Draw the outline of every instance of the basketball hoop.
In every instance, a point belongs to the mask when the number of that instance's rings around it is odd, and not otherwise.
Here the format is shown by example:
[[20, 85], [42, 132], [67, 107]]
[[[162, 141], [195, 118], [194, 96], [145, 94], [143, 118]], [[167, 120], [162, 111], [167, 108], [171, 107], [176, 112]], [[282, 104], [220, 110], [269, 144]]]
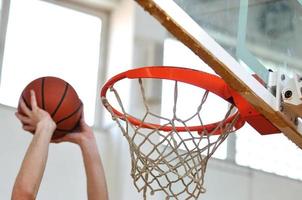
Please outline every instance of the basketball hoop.
[[[245, 122], [244, 118], [236, 108], [234, 97], [234, 93], [222, 79], [215, 75], [195, 70], [185, 68], [173, 67], [153, 66], [134, 69], [119, 74], [110, 79], [103, 87], [101, 91], [101, 96], [103, 104], [110, 113], [118, 125], [129, 144], [132, 162], [132, 167], [131, 174], [134, 180], [134, 184], [138, 190], [143, 192], [144, 199], [146, 199], [148, 194], [153, 194], [160, 191], [164, 193], [166, 198], [183, 199], [197, 198], [200, 194], [205, 192], [203, 185], [207, 162], [219, 146], [227, 137], [230, 133], [235, 131], [242, 127]], [[156, 79], [174, 81], [174, 97], [173, 116], [167, 123], [161, 124], [153, 123], [146, 121], [146, 115], [152, 115], [160, 120], [164, 118], [158, 114], [151, 113], [148, 108], [149, 106], [146, 100], [145, 89], [141, 79]], [[177, 118], [176, 109], [178, 83], [183, 83], [195, 86], [205, 91], [194, 116], [199, 119], [199, 124], [192, 126], [187, 124], [191, 118], [185, 120]], [[118, 91], [115, 89], [114, 85], [123, 79], [138, 79], [143, 100], [147, 112], [141, 120], [128, 113], [125, 109]], [[230, 104], [229, 108], [221, 121], [208, 124], [204, 124], [200, 114], [203, 105], [207, 99], [208, 93], [213, 93], [221, 98]], [[120, 110], [112, 106], [106, 96], [109, 89], [113, 93], [119, 105]], [[176, 125], [176, 121], [182, 125]], [[184, 150], [180, 150], [181, 145]], [[182, 139], [185, 134], [185, 139]]]

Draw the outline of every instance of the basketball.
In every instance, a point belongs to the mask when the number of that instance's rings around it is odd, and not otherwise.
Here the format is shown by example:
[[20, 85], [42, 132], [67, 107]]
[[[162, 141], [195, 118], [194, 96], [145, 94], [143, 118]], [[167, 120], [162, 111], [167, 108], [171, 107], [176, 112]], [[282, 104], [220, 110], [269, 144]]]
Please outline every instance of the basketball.
[[[62, 137], [68, 133], [72, 132], [76, 128], [79, 123], [81, 117], [82, 109], [82, 103], [73, 87], [68, 83], [60, 78], [54, 77], [41, 77], [30, 82], [21, 93], [20, 100], [23, 99], [27, 107], [31, 108], [30, 101], [30, 90], [34, 90], [35, 92], [38, 106], [49, 113], [57, 125], [57, 127], [51, 139], [57, 139]], [[18, 112], [22, 114], [19, 102]]]

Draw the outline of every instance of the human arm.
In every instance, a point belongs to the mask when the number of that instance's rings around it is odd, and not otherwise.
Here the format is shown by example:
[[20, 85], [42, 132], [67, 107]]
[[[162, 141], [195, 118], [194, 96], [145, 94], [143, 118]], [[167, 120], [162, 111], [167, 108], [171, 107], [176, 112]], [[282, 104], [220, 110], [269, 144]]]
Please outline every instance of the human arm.
[[85, 169], [87, 180], [87, 192], [88, 200], [108, 200], [108, 195], [105, 176], [103, 167], [101, 159], [98, 150], [96, 140], [93, 133], [92, 129], [86, 124], [82, 114], [82, 118], [80, 122], [79, 131], [68, 134], [62, 138], [55, 141], [53, 141], [57, 143], [64, 142], [69, 142], [77, 144], [80, 148], [82, 153]]
[[39, 108], [36, 101], [35, 95], [33, 91], [31, 91], [31, 105], [32, 109], [30, 110], [21, 99], [20, 107], [24, 114], [16, 113], [17, 118], [21, 121], [23, 125], [23, 129], [27, 131], [34, 131], [34, 135], [32, 140], [28, 148], [22, 163], [21, 167], [17, 176], [15, 182], [12, 193], [12, 200], [31, 200], [36, 198], [39, 188], [44, 172], [47, 160], [48, 154], [48, 149], [51, 138], [53, 133], [56, 128], [56, 124], [55, 123], [47, 112]]

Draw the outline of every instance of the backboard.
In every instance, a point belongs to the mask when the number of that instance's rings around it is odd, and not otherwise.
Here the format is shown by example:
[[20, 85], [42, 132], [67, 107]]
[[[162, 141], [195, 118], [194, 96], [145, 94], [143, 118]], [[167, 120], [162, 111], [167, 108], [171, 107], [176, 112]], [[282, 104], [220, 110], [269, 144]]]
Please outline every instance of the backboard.
[[[295, 123], [288, 118], [285, 114], [280, 111], [280, 96], [272, 93], [270, 89], [266, 86], [269, 80], [270, 70], [277, 71], [284, 71], [287, 75], [293, 72], [302, 70], [302, 63], [300, 59], [302, 51], [302, 47], [299, 44], [299, 37], [302, 30], [301, 26], [302, 10], [302, 2], [298, 0], [243, 0], [239, 1], [229, 0], [137, 0], [135, 1], [153, 16], [173, 35], [188, 47], [216, 72], [220, 76], [223, 78], [228, 85], [238, 92], [290, 139], [302, 149], [302, 135], [300, 125], [300, 119]], [[254, 78], [253, 73], [259, 76], [266, 83], [263, 85]]]

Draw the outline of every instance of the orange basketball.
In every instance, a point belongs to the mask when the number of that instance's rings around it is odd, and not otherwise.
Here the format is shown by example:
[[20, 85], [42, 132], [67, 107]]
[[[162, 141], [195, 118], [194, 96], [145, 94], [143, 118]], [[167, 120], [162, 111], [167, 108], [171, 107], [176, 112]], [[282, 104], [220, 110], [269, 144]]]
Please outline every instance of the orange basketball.
[[[57, 139], [64, 136], [64, 135], [73, 131], [77, 126], [80, 120], [82, 111], [82, 103], [73, 87], [70, 84], [63, 80], [55, 77], [41, 77], [29, 83], [25, 88], [20, 96], [28, 107], [31, 108], [30, 101], [30, 90], [34, 90], [35, 92], [38, 106], [49, 113], [57, 125], [57, 128], [54, 133], [52, 139]], [[22, 114], [19, 103], [18, 112]]]

